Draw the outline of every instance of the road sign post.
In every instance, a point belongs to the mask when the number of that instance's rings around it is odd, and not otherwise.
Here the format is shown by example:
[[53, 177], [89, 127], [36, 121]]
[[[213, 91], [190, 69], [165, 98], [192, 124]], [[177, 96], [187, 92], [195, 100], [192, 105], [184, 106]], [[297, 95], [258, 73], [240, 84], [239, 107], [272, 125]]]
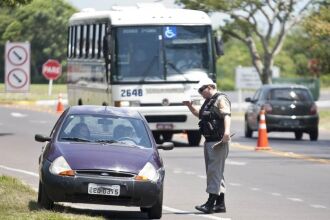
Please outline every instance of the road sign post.
[[61, 76], [62, 70], [61, 64], [56, 60], [50, 59], [43, 64], [42, 69], [42, 74], [43, 74], [45, 78], [49, 80], [49, 84], [48, 95], [50, 96], [52, 92], [52, 88], [53, 80], [54, 80], [58, 79]]

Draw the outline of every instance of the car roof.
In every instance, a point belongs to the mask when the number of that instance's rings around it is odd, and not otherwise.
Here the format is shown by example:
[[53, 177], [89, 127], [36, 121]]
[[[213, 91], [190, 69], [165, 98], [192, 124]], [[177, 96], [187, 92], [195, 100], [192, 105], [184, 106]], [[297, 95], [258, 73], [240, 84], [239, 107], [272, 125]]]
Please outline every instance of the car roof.
[[266, 84], [268, 85], [263, 85], [262, 88], [269, 89], [275, 89], [279, 88], [277, 89], [287, 88], [296, 89], [294, 88], [301, 89], [309, 89], [305, 86], [296, 84]]
[[132, 109], [121, 107], [102, 106], [94, 105], [82, 105], [78, 106], [73, 106], [69, 107], [68, 112], [68, 114], [89, 114], [108, 115], [114, 116], [129, 117], [144, 120], [142, 115], [137, 111]]

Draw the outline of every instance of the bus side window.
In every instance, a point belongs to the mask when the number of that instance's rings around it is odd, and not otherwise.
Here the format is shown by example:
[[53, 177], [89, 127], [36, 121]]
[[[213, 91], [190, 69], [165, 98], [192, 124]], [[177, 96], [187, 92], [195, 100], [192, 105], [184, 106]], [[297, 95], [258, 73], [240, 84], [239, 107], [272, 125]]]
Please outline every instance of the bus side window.
[[74, 34], [75, 32], [74, 37], [74, 58], [76, 58], [78, 56], [79, 52], [78, 44], [79, 40], [80, 27], [79, 26], [75, 26], [74, 30], [75, 28]]
[[91, 58], [94, 58], [95, 56], [95, 47], [96, 49], [95, 45], [96, 46], [95, 42], [96, 36], [96, 24], [93, 24], [91, 27], [91, 34], [92, 32], [91, 37], [91, 51], [90, 55], [91, 53]]
[[80, 49], [79, 58], [83, 58], [84, 54], [84, 43], [85, 39], [84, 38], [84, 34], [85, 30], [84, 25], [81, 25], [80, 28], [81, 28], [80, 35], [80, 43], [79, 41], [80, 45], [79, 47]]
[[101, 43], [100, 52], [100, 58], [104, 58], [103, 50], [104, 48], [104, 38], [106, 31], [106, 24], [101, 24], [101, 28], [100, 26], [101, 30], [100, 39]]
[[98, 44], [97, 57], [99, 59], [101, 58], [102, 48], [102, 40], [103, 42], [102, 33], [102, 24], [98, 24], [98, 33], [97, 42]]
[[71, 40], [72, 36], [71, 27], [68, 27], [68, 31], [67, 42], [67, 56], [68, 58], [71, 57], [71, 45], [72, 47]]
[[86, 25], [86, 29], [85, 40], [85, 58], [89, 58], [90, 46], [90, 25]]
[[94, 58], [98, 59], [99, 43], [99, 25], [97, 24], [95, 24], [95, 31], [94, 29], [95, 34], [94, 45], [95, 43]]

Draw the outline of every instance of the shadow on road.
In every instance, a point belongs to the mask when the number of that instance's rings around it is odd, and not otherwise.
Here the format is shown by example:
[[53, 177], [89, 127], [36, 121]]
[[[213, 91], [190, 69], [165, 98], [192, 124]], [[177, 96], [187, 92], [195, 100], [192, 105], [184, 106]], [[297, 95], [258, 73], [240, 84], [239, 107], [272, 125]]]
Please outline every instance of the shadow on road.
[[3, 136], [10, 136], [15, 134], [13, 133], [0, 133], [0, 137]]

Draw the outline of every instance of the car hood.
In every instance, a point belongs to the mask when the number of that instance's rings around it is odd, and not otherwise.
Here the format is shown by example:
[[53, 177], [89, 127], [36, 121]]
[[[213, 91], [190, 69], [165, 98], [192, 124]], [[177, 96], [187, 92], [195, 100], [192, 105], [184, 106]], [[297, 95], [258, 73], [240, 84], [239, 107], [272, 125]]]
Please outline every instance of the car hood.
[[57, 143], [57, 149], [61, 155], [65, 158], [68, 163], [73, 170], [113, 170], [117, 171], [135, 173], [137, 174], [152, 157], [154, 151], [153, 149], [143, 148], [143, 149], [136, 147], [121, 145], [107, 144], [85, 143]]

